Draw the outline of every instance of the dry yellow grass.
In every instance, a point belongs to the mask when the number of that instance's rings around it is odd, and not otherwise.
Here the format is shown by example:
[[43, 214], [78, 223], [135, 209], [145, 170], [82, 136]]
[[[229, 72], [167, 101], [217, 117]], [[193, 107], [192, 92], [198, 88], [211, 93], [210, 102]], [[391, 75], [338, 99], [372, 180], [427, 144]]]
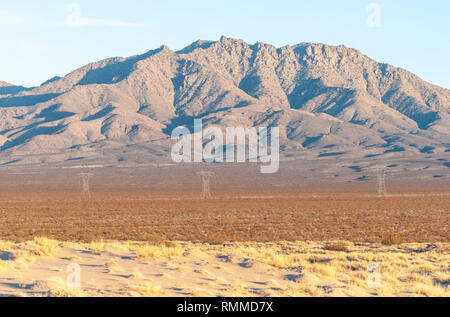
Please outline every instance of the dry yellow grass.
[[5, 261], [1, 260], [0, 261], [0, 271], [5, 270], [7, 271], [12, 269], [10, 264]]
[[113, 273], [117, 271], [120, 267], [118, 263], [114, 261], [108, 261], [103, 265], [107, 270], [108, 273]]
[[147, 282], [144, 284], [138, 285], [134, 285], [129, 287], [124, 295], [129, 297], [133, 296], [134, 297], [160, 297], [167, 296], [167, 294], [163, 291], [162, 291], [160, 286], [156, 286], [151, 282]]
[[[236, 262], [245, 258], [251, 258], [273, 267], [299, 273], [295, 283], [286, 288], [272, 294], [282, 296], [420, 296], [448, 296], [450, 256], [447, 251], [448, 244], [436, 244], [432, 245], [416, 244], [405, 244], [400, 246], [390, 247], [379, 245], [358, 246], [351, 243], [343, 243], [346, 247], [346, 252], [328, 251], [329, 243], [297, 243], [285, 242], [276, 244], [238, 243], [222, 246], [215, 246], [207, 245], [202, 248], [202, 252], [207, 254], [214, 251], [222, 257], [231, 258]], [[370, 266], [375, 264], [380, 269], [379, 286], [368, 283], [371, 278]], [[240, 290], [237, 294], [243, 294]]]
[[[138, 242], [103, 241], [99, 243], [87, 244], [76, 243], [64, 244], [67, 249], [68, 244], [76, 250], [85, 250], [90, 252], [78, 254], [82, 262], [84, 254], [94, 255], [106, 270], [95, 274], [109, 274], [114, 269], [125, 269], [116, 262], [121, 261], [124, 252], [131, 255], [129, 265], [136, 261], [143, 265], [127, 274], [122, 273], [123, 285], [116, 295], [129, 296], [174, 296], [173, 287], [165, 288], [164, 283], [171, 280], [178, 281], [179, 288], [191, 296], [435, 296], [449, 297], [448, 288], [450, 277], [450, 259], [448, 242], [431, 244], [414, 243], [391, 246], [380, 244], [358, 244], [341, 241], [338, 246], [345, 246], [346, 251], [335, 251], [342, 248], [329, 247], [337, 242], [287, 242], [263, 243], [247, 242], [243, 243], [209, 244], [181, 242], [151, 244]], [[15, 255], [8, 259], [0, 261], [0, 269], [3, 275], [16, 268], [30, 256], [36, 261], [52, 258], [60, 245], [58, 241], [42, 239], [16, 244], [0, 242], [0, 253], [4, 254], [10, 252]], [[80, 289], [67, 286], [62, 279], [43, 281], [36, 275], [36, 281], [29, 281], [28, 285], [33, 285], [32, 290], [43, 296], [67, 296], [102, 295], [105, 290], [100, 289], [94, 294], [85, 289]], [[228, 283], [229, 276], [224, 279], [217, 275], [222, 271], [222, 267], [226, 267], [226, 272], [237, 272], [235, 278], [241, 282]], [[145, 272], [146, 266], [151, 267], [167, 267], [166, 273], [149, 275]], [[185, 284], [183, 276], [190, 276], [193, 281], [206, 280], [205, 285]], [[258, 280], [261, 274], [272, 277], [262, 280]], [[104, 253], [105, 249], [112, 250], [120, 250], [115, 253]], [[22, 273], [26, 273], [29, 267], [22, 267]], [[254, 281], [259, 281], [259, 286], [255, 287]], [[247, 277], [249, 282], [243, 282]]]
[[81, 289], [77, 287], [69, 286], [64, 280], [55, 278], [50, 280], [44, 281], [39, 281], [35, 283], [32, 287], [33, 291], [40, 292], [42, 296], [55, 297], [84, 297], [88, 295], [81, 290]]
[[0, 270], [10, 268], [18, 270], [25, 269], [39, 257], [49, 257], [55, 254], [59, 248], [60, 242], [42, 237], [38, 237], [30, 241], [15, 244], [7, 241], [0, 241]]
[[91, 251], [95, 253], [97, 253], [101, 252], [105, 250], [105, 243], [102, 241], [94, 241], [84, 244], [84, 247]]
[[324, 248], [325, 250], [332, 251], [343, 252], [347, 252], [349, 246], [347, 242], [341, 241], [334, 241], [336, 242], [331, 242], [326, 244]]
[[166, 246], [165, 244], [158, 245], [142, 244], [131, 246], [131, 250], [135, 251], [138, 258], [145, 259], [153, 259], [168, 258], [179, 257], [184, 253], [184, 249], [176, 246], [174, 247], [170, 246]]
[[39, 256], [50, 256], [54, 254], [57, 250], [59, 246], [60, 242], [50, 239], [43, 237], [35, 237], [33, 241], [36, 246], [34, 250], [35, 253]]
[[402, 239], [401, 235], [393, 233], [389, 234], [384, 237], [383, 238], [381, 242], [384, 245], [390, 246], [393, 245], [398, 245], [403, 243], [403, 239]]

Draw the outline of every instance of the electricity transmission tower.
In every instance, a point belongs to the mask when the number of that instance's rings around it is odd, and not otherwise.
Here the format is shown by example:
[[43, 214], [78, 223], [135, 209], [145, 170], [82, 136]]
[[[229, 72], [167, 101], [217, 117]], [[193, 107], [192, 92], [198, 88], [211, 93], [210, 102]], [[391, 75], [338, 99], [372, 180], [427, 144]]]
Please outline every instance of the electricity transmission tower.
[[210, 190], [210, 183], [211, 179], [215, 176], [215, 173], [213, 172], [203, 172], [205, 171], [198, 173], [198, 175], [200, 175], [202, 179], [203, 185], [202, 199], [210, 199], [212, 196]]
[[381, 197], [385, 197], [387, 194], [385, 179], [385, 176], [386, 172], [384, 168], [380, 168], [379, 170], [378, 168], [378, 181], [377, 188], [378, 196]]
[[90, 179], [92, 178], [93, 174], [91, 173], [80, 173], [79, 176], [80, 176], [81, 188], [81, 193], [82, 197], [86, 198], [90, 198], [91, 197], [90, 188]]

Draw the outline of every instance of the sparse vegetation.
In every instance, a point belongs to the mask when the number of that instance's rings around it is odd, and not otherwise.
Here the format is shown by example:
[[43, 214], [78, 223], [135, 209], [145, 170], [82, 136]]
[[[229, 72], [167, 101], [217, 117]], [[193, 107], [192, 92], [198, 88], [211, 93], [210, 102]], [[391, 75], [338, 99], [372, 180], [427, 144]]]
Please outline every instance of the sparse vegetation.
[[[171, 243], [166, 241], [195, 241], [221, 245], [227, 242], [242, 242], [249, 241], [260, 242], [283, 241], [322, 241], [379, 242], [392, 232], [401, 233], [401, 242], [449, 242], [449, 235], [442, 225], [450, 222], [450, 214], [441, 211], [447, 210], [450, 203], [450, 196], [397, 196], [387, 197], [381, 200], [375, 197], [350, 196], [338, 197], [310, 197], [294, 198], [290, 197], [247, 199], [217, 199], [211, 200], [189, 199], [137, 199], [131, 200], [117, 193], [114, 198], [99, 196], [87, 201], [60, 196], [47, 200], [1, 201], [0, 234], [1, 239], [17, 242], [31, 240], [41, 236], [60, 241], [75, 241], [94, 242], [89, 246], [95, 253], [104, 250], [101, 240], [128, 240], [150, 242], [157, 244]], [[341, 248], [334, 243], [327, 246]], [[399, 244], [398, 239], [388, 243]], [[18, 222], [17, 215], [22, 215]]]
[[152, 282], [148, 282], [142, 285], [131, 286], [128, 290], [127, 292], [129, 296], [151, 297], [156, 297], [167, 296], [167, 293], [161, 290], [161, 287], [157, 286], [155, 286]]
[[[22, 277], [17, 283], [20, 294], [39, 296], [180, 296], [375, 296], [447, 296], [450, 277], [448, 269], [448, 243], [425, 244], [411, 243], [398, 246], [384, 246], [380, 244], [354, 244], [341, 241], [341, 245], [351, 246], [344, 252], [335, 250], [334, 242], [287, 242], [265, 243], [246, 242], [228, 243], [223, 245], [185, 242], [157, 243], [102, 241], [103, 250], [117, 250], [113, 252], [94, 252], [91, 244], [75, 243], [63, 244], [66, 249], [89, 251], [78, 253], [83, 263], [91, 261], [83, 270], [95, 269], [99, 266], [107, 269], [96, 272], [96, 278], [101, 278], [100, 274], [107, 274], [108, 284], [101, 289], [76, 288], [68, 286], [62, 278], [31, 280]], [[14, 276], [20, 257], [0, 262], [2, 276]], [[380, 284], [374, 287], [367, 282], [371, 273], [369, 267], [376, 263], [380, 269]], [[37, 247], [33, 241], [9, 245], [11, 250], [28, 252], [31, 246]], [[47, 269], [63, 278], [67, 271]], [[20, 270], [24, 274], [33, 268], [27, 267]], [[55, 244], [40, 240], [39, 245]], [[113, 268], [121, 271], [110, 274]], [[36, 257], [36, 266], [39, 260], [44, 257]], [[146, 259], [150, 264], [143, 262], [138, 259]], [[112, 279], [116, 279], [116, 284], [111, 284]], [[325, 248], [332, 245], [331, 250]]]
[[388, 234], [381, 240], [382, 244], [387, 246], [398, 245], [403, 243], [403, 239], [402, 238], [399, 234]]
[[[448, 296], [449, 274], [448, 270], [449, 234], [442, 225], [449, 222], [450, 214], [443, 212], [449, 205], [449, 196], [404, 197], [396, 196], [379, 199], [367, 197], [324, 198], [230, 199], [200, 200], [195, 199], [161, 200], [125, 200], [118, 196], [116, 200], [94, 199], [89, 201], [71, 200], [4, 201], [0, 225], [0, 255], [0, 272], [12, 280], [17, 279], [18, 295], [65, 296], [180, 296], [442, 296]], [[83, 264], [83, 270], [94, 270], [89, 274], [106, 275], [105, 279], [117, 283], [104, 289], [72, 288], [64, 284], [68, 261]], [[41, 261], [50, 262], [59, 257], [60, 265], [52, 264], [48, 269], [50, 276], [63, 278], [46, 280], [26, 274], [40, 266]], [[381, 287], [368, 287], [369, 265], [377, 264], [381, 273]], [[177, 281], [182, 276], [189, 276], [186, 281]], [[189, 281], [203, 281], [200, 286]], [[180, 283], [188, 283], [182, 287], [175, 287]]]
[[346, 252], [348, 251], [348, 247], [347, 243], [340, 241], [338, 242], [334, 242], [326, 243], [324, 247], [325, 250], [332, 251], [342, 252]]
[[44, 237], [35, 237], [33, 241], [34, 243], [37, 247], [33, 250], [36, 255], [41, 256], [50, 256], [54, 254], [58, 248], [59, 246], [59, 242], [54, 240], [49, 239]]
[[55, 297], [83, 297], [87, 295], [87, 294], [83, 292], [80, 288], [76, 287], [69, 286], [64, 280], [60, 279], [53, 279], [49, 280], [43, 281], [38, 281], [34, 283], [31, 287], [32, 291], [39, 292], [42, 296]]
[[146, 244], [142, 245], [137, 245], [132, 247], [132, 250], [136, 252], [138, 258], [147, 259], [154, 259], [167, 258], [178, 257], [182, 255], [184, 251], [182, 248], [176, 246], [172, 247], [164, 244], [160, 245], [155, 245]]

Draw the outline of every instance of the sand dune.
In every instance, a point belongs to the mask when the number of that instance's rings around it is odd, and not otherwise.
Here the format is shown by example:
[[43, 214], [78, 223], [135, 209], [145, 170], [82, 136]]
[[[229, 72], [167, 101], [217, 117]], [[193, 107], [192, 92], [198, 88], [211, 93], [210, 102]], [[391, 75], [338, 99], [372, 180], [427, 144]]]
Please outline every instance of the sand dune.
[[450, 262], [448, 243], [425, 244], [404, 244], [396, 246], [386, 246], [379, 244], [357, 244], [346, 242], [322, 242], [236, 243], [214, 245], [186, 242], [167, 242], [159, 244], [148, 244], [140, 242], [103, 242], [83, 243], [61, 242], [37, 237], [32, 241], [20, 243], [0, 242], [0, 296], [212, 296], [436, 296], [448, 296], [450, 273], [448, 269]]

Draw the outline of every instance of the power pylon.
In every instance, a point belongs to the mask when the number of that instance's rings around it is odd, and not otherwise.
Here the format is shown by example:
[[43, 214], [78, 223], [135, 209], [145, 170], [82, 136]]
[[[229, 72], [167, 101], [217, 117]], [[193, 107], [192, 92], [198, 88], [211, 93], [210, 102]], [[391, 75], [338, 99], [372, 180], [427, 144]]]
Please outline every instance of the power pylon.
[[201, 176], [203, 184], [202, 200], [203, 199], [208, 199], [212, 198], [211, 192], [210, 189], [210, 183], [211, 179], [215, 176], [215, 173], [213, 172], [208, 172], [202, 171], [204, 172], [199, 172], [198, 175]]
[[90, 179], [92, 178], [93, 174], [91, 173], [81, 173], [79, 174], [80, 178], [81, 188], [81, 193], [82, 197], [86, 198], [90, 198], [91, 197], [90, 188]]
[[379, 170], [378, 168], [378, 181], [377, 188], [378, 196], [381, 197], [385, 197], [387, 194], [385, 179], [386, 170], [384, 168], [380, 168]]

